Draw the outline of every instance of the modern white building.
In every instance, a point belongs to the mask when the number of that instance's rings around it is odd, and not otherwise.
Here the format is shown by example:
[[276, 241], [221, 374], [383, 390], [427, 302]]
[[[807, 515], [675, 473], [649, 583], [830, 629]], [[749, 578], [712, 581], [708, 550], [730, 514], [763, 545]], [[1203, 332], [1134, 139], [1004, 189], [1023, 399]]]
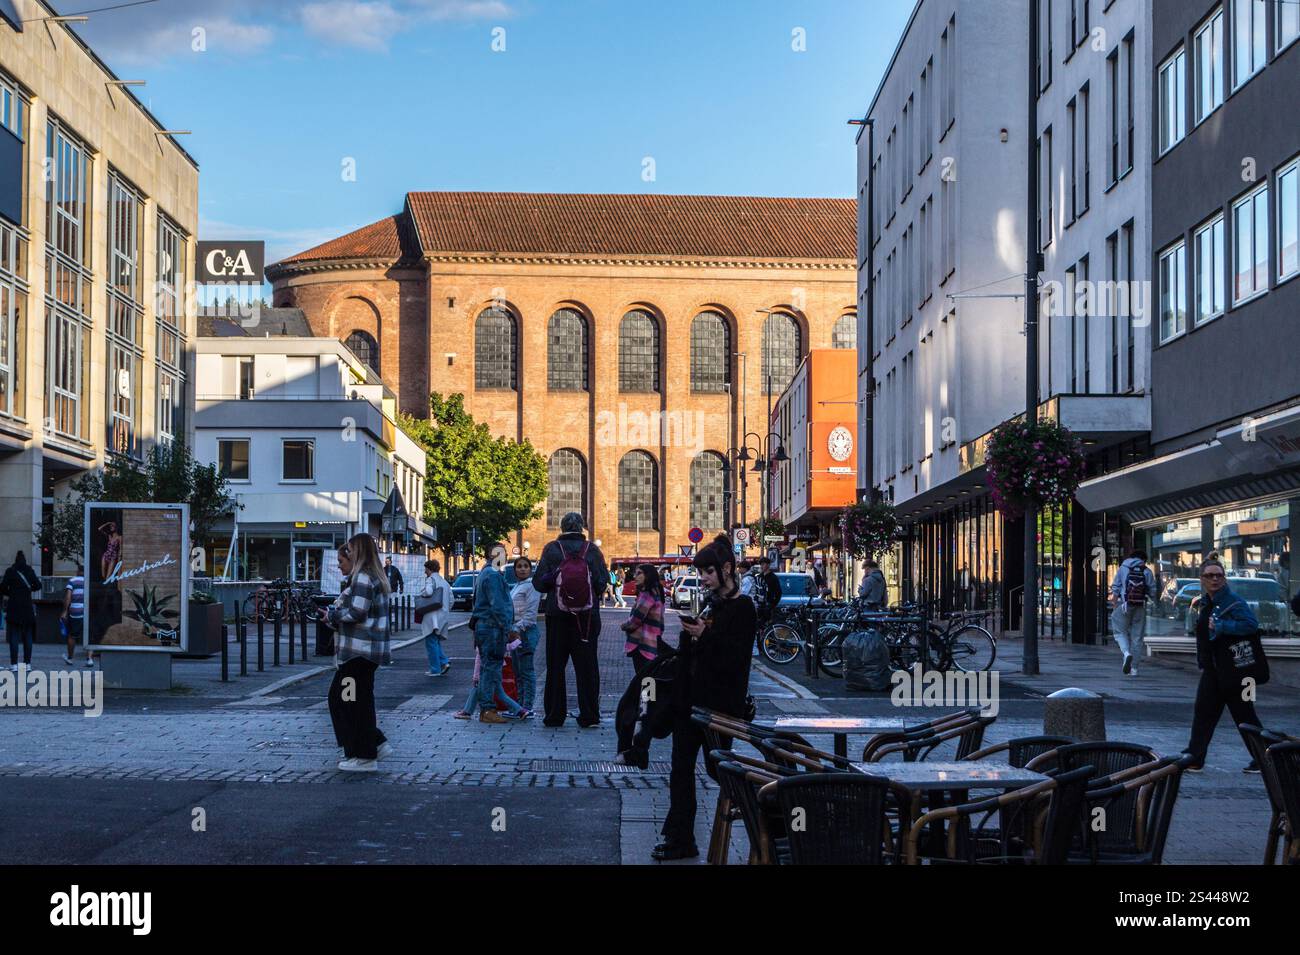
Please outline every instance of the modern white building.
[[[859, 316], [866, 316], [867, 295], [874, 295], [872, 328], [860, 328], [858, 340], [859, 416], [865, 431], [868, 391], [874, 388], [873, 461], [867, 461], [866, 440], [859, 440], [859, 472], [862, 488], [878, 487], [897, 507], [910, 535], [886, 575], [903, 582], [902, 596], [988, 606], [1002, 599], [1002, 528], [983, 489], [977, 442], [993, 428], [1024, 409], [1023, 299], [1012, 297], [1024, 289], [1027, 158], [1027, 65], [1029, 0], [919, 0], [867, 113], [857, 144], [859, 227]], [[953, 580], [967, 596], [951, 593]]]
[[[408, 512], [409, 547], [422, 553], [434, 540], [433, 529], [418, 519], [424, 501], [425, 455], [421, 447], [397, 425], [395, 397], [372, 370], [337, 339], [267, 333], [252, 338], [235, 321], [201, 319], [202, 333], [196, 340], [196, 458], [219, 464], [240, 506], [235, 519], [217, 530], [229, 543], [214, 547], [206, 559], [211, 574], [243, 579], [285, 578], [318, 581], [329, 551], [358, 531], [382, 535], [381, 512], [395, 489]], [[263, 321], [258, 327], [277, 327], [278, 321]]]

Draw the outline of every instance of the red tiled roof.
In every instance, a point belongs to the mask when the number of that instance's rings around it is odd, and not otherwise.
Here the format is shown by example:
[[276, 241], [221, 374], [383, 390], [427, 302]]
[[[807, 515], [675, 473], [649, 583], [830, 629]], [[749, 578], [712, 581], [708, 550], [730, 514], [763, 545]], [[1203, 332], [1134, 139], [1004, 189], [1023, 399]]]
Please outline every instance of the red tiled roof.
[[853, 260], [857, 233], [855, 200], [673, 195], [505, 193], [493, 192], [410, 192], [405, 211], [283, 260], [283, 265], [338, 258], [412, 258], [420, 254], [406, 220], [409, 211], [423, 252], [535, 254], [636, 255]]
[[399, 227], [400, 214], [387, 217], [317, 246], [284, 259], [281, 264], [286, 264], [340, 258], [393, 259], [401, 257], [403, 250]]
[[468, 252], [680, 255], [714, 257], [853, 259], [855, 254], [856, 200], [674, 195], [463, 192], [411, 192], [407, 199], [425, 252]]

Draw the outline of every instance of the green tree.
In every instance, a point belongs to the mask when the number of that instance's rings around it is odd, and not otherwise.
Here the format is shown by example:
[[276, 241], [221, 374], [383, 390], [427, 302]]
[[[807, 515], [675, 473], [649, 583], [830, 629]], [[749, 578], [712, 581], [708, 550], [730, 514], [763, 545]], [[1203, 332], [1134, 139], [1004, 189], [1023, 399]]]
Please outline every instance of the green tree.
[[541, 516], [540, 504], [546, 499], [548, 479], [546, 461], [528, 441], [517, 442], [492, 435], [486, 424], [477, 422], [465, 411], [462, 393], [444, 397], [436, 392], [429, 395], [430, 417], [426, 420], [403, 414], [399, 416], [399, 425], [424, 448], [427, 457], [423, 519], [436, 527], [443, 547], [465, 540], [471, 528], [477, 528], [480, 550], [485, 553], [489, 547]]

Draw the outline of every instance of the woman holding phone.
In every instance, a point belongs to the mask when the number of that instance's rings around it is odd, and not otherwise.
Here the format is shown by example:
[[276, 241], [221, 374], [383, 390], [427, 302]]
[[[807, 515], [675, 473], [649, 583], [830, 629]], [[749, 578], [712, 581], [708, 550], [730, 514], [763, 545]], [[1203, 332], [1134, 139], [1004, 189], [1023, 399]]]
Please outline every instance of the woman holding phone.
[[[674, 712], [670, 784], [670, 805], [662, 831], [665, 840], [653, 849], [652, 858], [662, 861], [699, 856], [694, 835], [696, 808], [695, 766], [704, 741], [701, 729], [690, 720], [692, 706], [703, 707], [742, 719], [746, 717], [749, 673], [757, 626], [755, 604], [740, 593], [734, 553], [729, 538], [721, 534], [698, 552], [693, 562], [700, 575], [700, 584], [707, 592], [699, 618], [681, 616], [680, 658]], [[714, 771], [706, 753], [706, 767], [712, 776]]]

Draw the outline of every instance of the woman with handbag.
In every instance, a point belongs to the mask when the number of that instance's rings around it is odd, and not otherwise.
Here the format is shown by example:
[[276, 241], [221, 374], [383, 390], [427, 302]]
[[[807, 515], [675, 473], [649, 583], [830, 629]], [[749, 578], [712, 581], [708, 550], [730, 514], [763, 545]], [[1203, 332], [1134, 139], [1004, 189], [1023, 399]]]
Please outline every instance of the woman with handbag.
[[450, 586], [440, 572], [440, 563], [435, 559], [425, 561], [424, 567], [426, 575], [415, 608], [415, 616], [424, 636], [424, 643], [429, 664], [428, 677], [438, 677], [445, 675], [452, 667], [443, 646], [443, 634], [452, 601]]
[[30, 668], [36, 619], [32, 595], [40, 593], [42, 586], [40, 579], [28, 564], [24, 552], [18, 551], [12, 565], [6, 569], [0, 582], [0, 593], [8, 598], [5, 615], [10, 652], [11, 670], [17, 672], [19, 668], [19, 651], [21, 646], [24, 664]]
[[[1209, 745], [1224, 708], [1228, 709], [1235, 724], [1261, 725], [1254, 706], [1254, 689], [1269, 680], [1269, 668], [1260, 643], [1258, 622], [1248, 603], [1229, 588], [1224, 565], [1212, 557], [1200, 566], [1201, 595], [1192, 602], [1186, 621], [1187, 632], [1195, 635], [1197, 663], [1201, 672], [1195, 700], [1190, 743], [1183, 752], [1192, 756], [1194, 762], [1186, 769], [1196, 773], [1203, 769]], [[1242, 772], [1257, 773], [1261, 770], [1253, 759]]]

